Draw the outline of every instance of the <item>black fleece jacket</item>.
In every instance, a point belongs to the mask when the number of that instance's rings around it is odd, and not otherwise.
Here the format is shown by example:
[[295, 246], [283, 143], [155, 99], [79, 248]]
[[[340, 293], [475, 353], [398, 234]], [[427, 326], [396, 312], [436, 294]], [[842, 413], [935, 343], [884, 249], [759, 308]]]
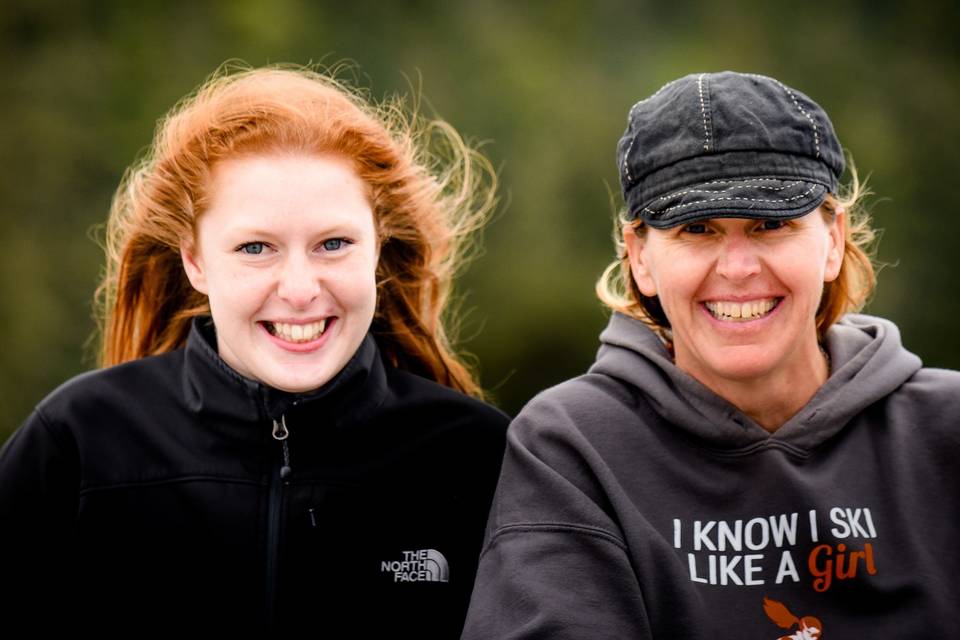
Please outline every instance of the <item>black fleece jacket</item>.
[[420, 377], [385, 365], [369, 334], [345, 369], [319, 391], [303, 395], [284, 393], [239, 376], [217, 356], [212, 324], [197, 320], [184, 349], [77, 376], [47, 397], [0, 451], [0, 628], [12, 629], [120, 632], [130, 635], [201, 632], [259, 634], [292, 630], [322, 637], [380, 637], [457, 638], [473, 584], [487, 513], [500, 468], [507, 417], [496, 409]]

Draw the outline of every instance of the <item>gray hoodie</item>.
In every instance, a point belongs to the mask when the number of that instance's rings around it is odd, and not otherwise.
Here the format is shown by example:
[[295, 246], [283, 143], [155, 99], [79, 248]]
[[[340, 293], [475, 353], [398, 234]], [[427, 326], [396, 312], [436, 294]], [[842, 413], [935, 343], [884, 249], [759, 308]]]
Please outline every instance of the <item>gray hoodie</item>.
[[508, 430], [508, 447], [464, 635], [467, 639], [532, 638], [931, 638], [960, 637], [960, 553], [956, 535], [960, 512], [960, 372], [921, 368], [920, 359], [902, 348], [896, 326], [878, 318], [850, 315], [828, 332], [832, 375], [804, 408], [772, 435], [674, 365], [659, 339], [641, 323], [615, 313], [603, 335], [596, 363], [586, 374], [543, 392], [528, 404]]

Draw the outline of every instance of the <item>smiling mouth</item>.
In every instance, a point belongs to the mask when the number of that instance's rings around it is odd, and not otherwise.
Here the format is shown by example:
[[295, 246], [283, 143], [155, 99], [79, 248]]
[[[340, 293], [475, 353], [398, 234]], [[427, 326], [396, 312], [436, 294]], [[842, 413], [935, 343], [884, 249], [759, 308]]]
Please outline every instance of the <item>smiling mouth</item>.
[[329, 319], [325, 318], [321, 321], [307, 324], [295, 324], [264, 321], [262, 323], [270, 334], [288, 342], [295, 343], [306, 343], [317, 339], [324, 334]]
[[710, 301], [703, 303], [712, 316], [716, 319], [727, 322], [745, 322], [755, 320], [769, 315], [779, 304], [782, 298], [768, 298], [743, 302], [725, 301]]

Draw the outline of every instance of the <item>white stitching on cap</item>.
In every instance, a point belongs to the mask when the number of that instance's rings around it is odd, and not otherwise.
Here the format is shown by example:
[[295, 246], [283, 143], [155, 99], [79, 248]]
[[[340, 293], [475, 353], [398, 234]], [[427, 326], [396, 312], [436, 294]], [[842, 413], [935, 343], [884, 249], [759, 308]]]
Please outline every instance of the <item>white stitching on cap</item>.
[[819, 134], [817, 125], [813, 118], [802, 108], [793, 92], [784, 85], [778, 81], [777, 82], [788, 94], [800, 112], [806, 117], [813, 127], [814, 138], [816, 153], [816, 157], [820, 158]]
[[697, 79], [698, 90], [705, 136], [704, 141], [704, 150], [709, 152], [710, 144], [710, 135], [707, 123], [707, 117], [703, 93], [703, 79], [706, 74], [700, 74]]
[[739, 182], [774, 182], [781, 183], [785, 181], [780, 178], [746, 178], [742, 179], [716, 180], [700, 183], [696, 186], [702, 186], [716, 184], [733, 184]]
[[810, 115], [799, 103], [795, 95], [790, 89], [777, 79], [757, 74], [746, 74], [759, 79], [772, 81], [781, 87], [786, 92], [802, 115], [809, 121], [813, 129], [816, 157], [820, 158], [819, 134], [818, 127], [815, 121]]
[[[627, 184], [631, 184], [633, 180], [630, 174], [628, 165], [629, 155], [635, 142], [637, 136], [634, 134], [624, 154], [623, 167], [622, 167], [626, 180]], [[633, 106], [628, 114], [628, 130], [630, 126], [634, 109], [640, 103], [638, 103]]]
[[785, 203], [803, 198], [816, 189], [818, 185], [814, 184], [805, 192], [799, 195], [783, 199], [767, 199], [728, 197], [722, 197], [709, 199], [701, 201], [676, 205], [663, 210], [657, 211], [653, 210], [648, 207], [644, 207], [644, 211], [654, 215], [658, 215], [666, 213], [676, 209], [713, 202], [722, 201], [742, 201], [762, 203]]
[[691, 189], [679, 192], [671, 193], [656, 199], [651, 204], [664, 200], [692, 193], [709, 193], [718, 194], [735, 189], [748, 187], [773, 191], [781, 191], [800, 184], [798, 181], [791, 182], [778, 187], [755, 184], [734, 184], [740, 182], [748, 182], [752, 180], [757, 182], [764, 181], [768, 181], [783, 182], [775, 179], [750, 179], [748, 180], [736, 180], [728, 181], [720, 180], [703, 183], [696, 186], [705, 186], [715, 184], [733, 184], [733, 186], [720, 190]]

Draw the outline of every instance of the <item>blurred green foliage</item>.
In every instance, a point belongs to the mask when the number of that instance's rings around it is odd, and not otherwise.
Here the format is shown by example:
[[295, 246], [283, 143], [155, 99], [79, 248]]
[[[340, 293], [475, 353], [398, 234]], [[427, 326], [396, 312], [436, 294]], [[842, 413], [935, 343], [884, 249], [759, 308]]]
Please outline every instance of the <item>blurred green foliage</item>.
[[876, 223], [885, 230], [878, 258], [888, 264], [870, 311], [897, 321], [907, 345], [932, 366], [960, 368], [958, 253], [948, 227], [960, 208], [954, 172], [959, 163], [957, 106], [960, 102], [958, 5], [955, 1], [912, 4], [883, 1], [831, 3], [597, 1], [593, 2], [449, 2], [165, 1], [161, 2], [14, 0], [0, 5], [0, 221], [6, 242], [0, 257], [0, 443], [25, 418], [35, 403], [66, 378], [92, 366], [90, 301], [103, 261], [91, 229], [105, 219], [112, 193], [123, 172], [149, 142], [157, 119], [226, 59], [237, 58], [252, 64], [355, 61], [358, 81], [379, 97], [422, 84], [426, 107], [478, 142], [499, 169], [504, 203], [485, 235], [485, 251], [459, 282], [466, 316], [462, 347], [478, 357], [485, 385], [511, 414], [538, 390], [583, 371], [591, 362], [606, 315], [592, 293], [595, 280], [613, 256], [610, 234], [613, 209], [619, 199], [614, 150], [630, 105], [675, 77], [697, 71], [732, 69], [772, 75], [814, 97], [830, 113], [839, 136], [878, 195], [873, 208]]

